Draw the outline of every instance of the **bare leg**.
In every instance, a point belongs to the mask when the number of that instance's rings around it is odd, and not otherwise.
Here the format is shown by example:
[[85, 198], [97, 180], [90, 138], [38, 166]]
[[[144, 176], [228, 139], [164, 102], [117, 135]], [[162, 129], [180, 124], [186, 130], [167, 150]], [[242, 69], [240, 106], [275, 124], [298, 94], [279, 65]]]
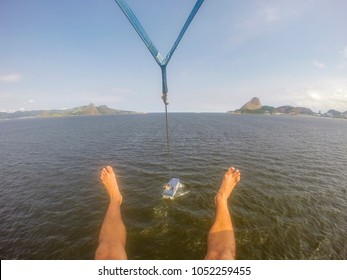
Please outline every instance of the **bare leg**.
[[101, 179], [109, 195], [110, 203], [105, 217], [102, 225], [99, 237], [99, 245], [96, 251], [95, 258], [98, 259], [128, 259], [125, 251], [126, 237], [126, 229], [124, 224], [122, 220], [120, 208], [122, 201], [122, 197], [117, 184], [116, 176], [112, 168], [113, 167], [108, 166], [102, 170], [101, 175]]
[[204, 259], [235, 259], [236, 251], [236, 246], [235, 241], [234, 232], [228, 207], [227, 200], [231, 194], [234, 188], [240, 179], [240, 174], [239, 170], [235, 170], [232, 166], [226, 173], [223, 180], [222, 184], [215, 198], [216, 210], [216, 214], [214, 222], [209, 232], [208, 236], [207, 253]]

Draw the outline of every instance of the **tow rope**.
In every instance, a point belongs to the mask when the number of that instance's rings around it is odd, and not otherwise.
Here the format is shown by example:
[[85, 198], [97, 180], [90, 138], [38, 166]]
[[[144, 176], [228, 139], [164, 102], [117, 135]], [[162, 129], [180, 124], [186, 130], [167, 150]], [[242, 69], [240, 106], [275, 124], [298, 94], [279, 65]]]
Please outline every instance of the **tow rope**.
[[166, 68], [173, 54], [190, 24], [200, 7], [205, 0], [197, 0], [197, 1], [188, 17], [179, 34], [171, 49], [168, 53], [164, 60], [163, 58], [155, 46], [131, 9], [128, 5], [125, 0], [115, 0], [136, 31], [150, 52], [161, 69], [162, 77], [162, 99], [165, 105], [166, 132], [167, 148], [168, 157], [169, 173], [171, 179], [171, 170], [170, 147], [169, 135], [168, 118], [168, 112], [167, 108], [168, 104], [168, 92], [167, 81]]

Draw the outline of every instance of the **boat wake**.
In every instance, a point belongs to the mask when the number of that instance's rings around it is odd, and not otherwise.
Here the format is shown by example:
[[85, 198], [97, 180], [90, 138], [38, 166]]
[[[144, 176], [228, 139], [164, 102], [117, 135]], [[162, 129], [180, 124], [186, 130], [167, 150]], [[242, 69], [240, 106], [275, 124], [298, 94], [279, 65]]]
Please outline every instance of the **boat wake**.
[[185, 185], [181, 184], [181, 186], [177, 191], [174, 197], [175, 198], [183, 196], [189, 193], [190, 191]]

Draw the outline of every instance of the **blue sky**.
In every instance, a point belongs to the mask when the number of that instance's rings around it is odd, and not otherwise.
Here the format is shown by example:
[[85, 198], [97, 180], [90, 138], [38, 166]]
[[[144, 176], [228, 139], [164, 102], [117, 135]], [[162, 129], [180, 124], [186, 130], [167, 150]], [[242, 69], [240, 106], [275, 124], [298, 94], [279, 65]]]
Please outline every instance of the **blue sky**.
[[[309, 107], [315, 111], [326, 111], [332, 108], [342, 111], [347, 111], [347, 0], [285, 0], [281, 1], [267, 0], [206, 0], [203, 4], [168, 65], [169, 111], [182, 112], [223, 112], [239, 108], [254, 96], [260, 97], [262, 104], [275, 106], [286, 105]], [[117, 5], [114, 0], [59, 0], [0, 0], [0, 111], [70, 108], [91, 103], [119, 109], [147, 112], [162, 112], [164, 108], [161, 98], [161, 78], [160, 69]], [[194, 4], [195, 0], [127, 0], [161, 54], [166, 55]]]

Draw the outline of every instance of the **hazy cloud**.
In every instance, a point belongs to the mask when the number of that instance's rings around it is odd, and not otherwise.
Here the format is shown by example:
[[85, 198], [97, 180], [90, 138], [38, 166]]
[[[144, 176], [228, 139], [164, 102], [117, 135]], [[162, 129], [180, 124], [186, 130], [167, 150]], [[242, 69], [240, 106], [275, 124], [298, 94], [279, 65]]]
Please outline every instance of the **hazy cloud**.
[[313, 65], [317, 68], [321, 69], [325, 68], [325, 64], [321, 62], [315, 61], [314, 60]]
[[4, 75], [0, 76], [0, 82], [16, 82], [21, 80], [21, 75], [19, 74], [11, 74], [7, 75]]
[[244, 10], [239, 20], [235, 22], [234, 27], [229, 30], [231, 30], [230, 37], [230, 44], [238, 44], [243, 43], [268, 31], [270, 27], [275, 27], [279, 29], [283, 28], [287, 24], [305, 14], [306, 9], [306, 5], [296, 0], [294, 1], [259, 1], [256, 5], [252, 5], [250, 9]]
[[320, 111], [325, 112], [331, 109], [335, 109], [342, 112], [347, 111], [347, 85], [344, 83], [332, 81], [328, 81], [319, 85], [318, 84], [307, 86], [301, 88], [290, 92], [290, 95], [293, 101], [296, 106], [300, 106], [307, 107], [311, 109], [316, 112]]
[[260, 13], [264, 18], [266, 22], [272, 22], [277, 21], [281, 19], [281, 17], [279, 9], [275, 7], [268, 6], [264, 8], [260, 11]]
[[342, 51], [342, 54], [346, 60], [347, 58], [347, 47], [346, 45]]

